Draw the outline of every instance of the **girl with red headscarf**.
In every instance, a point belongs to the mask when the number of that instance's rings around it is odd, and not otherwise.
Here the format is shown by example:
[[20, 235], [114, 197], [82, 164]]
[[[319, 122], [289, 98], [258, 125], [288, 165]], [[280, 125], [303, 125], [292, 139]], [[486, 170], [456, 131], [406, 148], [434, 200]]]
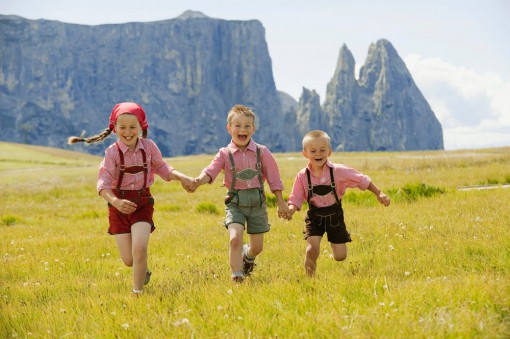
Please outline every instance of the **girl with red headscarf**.
[[73, 144], [78, 142], [95, 143], [103, 140], [113, 132], [117, 134], [118, 140], [106, 149], [104, 158], [100, 166], [97, 185], [98, 194], [108, 202], [109, 214], [109, 226], [108, 233], [115, 236], [117, 245], [122, 259], [125, 265], [133, 268], [133, 296], [139, 296], [143, 291], [143, 286], [149, 283], [152, 272], [148, 268], [147, 258], [149, 237], [155, 228], [153, 220], [154, 200], [150, 192], [150, 187], [154, 182], [154, 174], [158, 174], [164, 181], [179, 180], [184, 188], [189, 192], [193, 192], [195, 188], [193, 179], [177, 171], [163, 160], [160, 150], [152, 140], [147, 139], [148, 125], [146, 115], [142, 107], [136, 103], [124, 102], [116, 105], [111, 112], [108, 128], [97, 135], [88, 138], [78, 137], [69, 137], [69, 144]]

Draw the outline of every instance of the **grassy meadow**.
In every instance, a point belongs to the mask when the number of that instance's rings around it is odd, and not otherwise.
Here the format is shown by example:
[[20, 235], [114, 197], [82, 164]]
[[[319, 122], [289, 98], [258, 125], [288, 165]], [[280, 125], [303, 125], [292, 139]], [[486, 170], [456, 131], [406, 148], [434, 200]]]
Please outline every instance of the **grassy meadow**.
[[[113, 238], [107, 234], [107, 208], [95, 189], [99, 157], [49, 148], [5, 143], [0, 145], [0, 338], [312, 338], [510, 338], [510, 190], [503, 186], [510, 183], [510, 148], [457, 151], [361, 153], [334, 153], [331, 160], [349, 165], [370, 176], [377, 185], [390, 195], [393, 204], [384, 209], [371, 193], [352, 190], [343, 198], [346, 223], [353, 239], [346, 262], [334, 262], [329, 245], [324, 239], [315, 279], [306, 278], [303, 266], [305, 242], [302, 238], [305, 212], [296, 213], [292, 221], [278, 220], [275, 206], [269, 208], [271, 230], [266, 236], [264, 250], [252, 277], [238, 285], [231, 284], [228, 260], [228, 234], [222, 225], [224, 189], [219, 178], [214, 184], [201, 186], [195, 194], [186, 193], [177, 181], [168, 183], [158, 178], [152, 188], [156, 201], [155, 222], [157, 228], [149, 242], [149, 264], [154, 273], [141, 299], [131, 297], [131, 270], [122, 264]], [[276, 155], [288, 197], [296, 172], [307, 164], [299, 153]], [[166, 159], [179, 171], [195, 176], [211, 161], [212, 154]], [[496, 189], [459, 191], [457, 186], [498, 185]]]

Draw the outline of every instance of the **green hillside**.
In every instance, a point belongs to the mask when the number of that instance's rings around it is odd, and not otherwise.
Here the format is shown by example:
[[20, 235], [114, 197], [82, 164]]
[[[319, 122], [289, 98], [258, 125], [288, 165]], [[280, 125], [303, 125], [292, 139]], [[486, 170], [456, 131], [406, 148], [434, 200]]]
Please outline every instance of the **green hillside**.
[[[256, 338], [322, 338], [341, 337], [352, 338], [407, 337], [430, 338], [510, 338], [510, 208], [510, 189], [503, 188], [510, 183], [510, 148], [477, 150], [391, 153], [335, 153], [331, 160], [352, 166], [366, 174], [391, 197], [392, 203], [387, 209], [378, 204], [372, 194], [351, 189], [343, 199], [347, 226], [352, 236], [347, 261], [334, 262], [327, 240], [323, 240], [315, 279], [307, 279], [303, 267], [305, 243], [302, 239], [305, 212], [296, 213], [291, 221], [279, 220], [268, 191], [271, 230], [265, 237], [264, 250], [258, 258], [254, 275], [238, 286], [231, 283], [228, 259], [228, 234], [222, 226], [224, 188], [219, 177], [213, 184], [201, 186], [194, 194], [186, 193], [178, 183], [157, 179], [152, 189], [156, 201], [154, 218], [157, 228], [150, 240], [148, 262], [154, 274], [141, 299], [133, 299], [130, 294], [131, 270], [120, 262], [114, 238], [107, 234], [108, 220], [106, 204], [97, 194], [95, 186], [100, 157], [49, 148], [0, 142], [0, 255], [0, 337], [45, 338], [65, 337], [130, 338]], [[296, 172], [307, 164], [300, 153], [275, 154], [285, 185], [284, 197], [289, 195]], [[196, 177], [214, 155], [201, 155], [165, 159], [182, 173]], [[457, 186], [493, 185], [494, 189], [459, 191]]]

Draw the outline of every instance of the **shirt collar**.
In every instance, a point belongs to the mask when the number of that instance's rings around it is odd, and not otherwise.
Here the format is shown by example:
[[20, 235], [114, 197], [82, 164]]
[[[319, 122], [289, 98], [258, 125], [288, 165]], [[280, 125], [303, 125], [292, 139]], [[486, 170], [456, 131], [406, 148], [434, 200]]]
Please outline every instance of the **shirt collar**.
[[[246, 150], [250, 150], [251, 151], [256, 152], [256, 143], [255, 143], [252, 138], [246, 148]], [[232, 153], [239, 151], [241, 151], [233, 141], [232, 140], [228, 146], [231, 149]]]
[[[323, 173], [324, 171], [327, 167], [333, 168], [334, 167], [333, 163], [329, 160], [329, 157], [328, 160], [326, 162], [324, 167], [323, 168]], [[310, 161], [307, 165], [307, 167], [311, 172], [311, 166]], [[329, 172], [329, 169], [328, 170]]]
[[[129, 151], [129, 147], [122, 142], [121, 141], [117, 141], [117, 143], [121, 151], [125, 154]], [[132, 152], [135, 153], [140, 149], [144, 149], [144, 145], [142, 141], [142, 138], [139, 137], [134, 151]]]

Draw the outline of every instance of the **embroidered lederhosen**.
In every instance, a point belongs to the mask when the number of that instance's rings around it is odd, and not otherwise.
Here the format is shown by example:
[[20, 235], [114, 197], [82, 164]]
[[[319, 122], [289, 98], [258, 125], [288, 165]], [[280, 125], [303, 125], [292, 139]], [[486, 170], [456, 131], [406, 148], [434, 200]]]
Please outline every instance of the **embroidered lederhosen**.
[[[111, 204], [108, 204], [110, 211], [110, 225], [109, 234], [119, 234], [118, 229], [126, 226], [126, 222], [130, 226], [136, 222], [141, 221], [150, 222], [152, 231], [155, 229], [152, 219], [154, 200], [147, 185], [148, 175], [147, 157], [144, 149], [140, 148], [141, 153], [142, 151], [143, 164], [141, 165], [126, 167], [122, 151], [117, 143], [115, 143], [120, 159], [120, 169], [119, 178], [115, 189], [112, 190], [116, 197], [134, 202], [137, 206], [136, 211], [128, 215], [123, 214], [115, 209]], [[143, 187], [138, 190], [125, 190], [121, 189], [122, 182], [125, 174], [137, 174], [143, 171], [144, 175], [144, 180]], [[119, 232], [122, 233], [130, 232], [127, 230]]]
[[[256, 144], [256, 151], [257, 157], [256, 170], [252, 169], [245, 169], [237, 172], [232, 152], [227, 146], [228, 153], [231, 164], [233, 177], [232, 182], [225, 198], [225, 204], [234, 203], [241, 207], [261, 207], [265, 202], [264, 186], [263, 185], [260, 149], [260, 145]], [[236, 190], [235, 185], [237, 179], [246, 181], [251, 180], [257, 175], [260, 184], [259, 188]]]
[[[308, 182], [307, 203], [308, 201], [309, 209], [307, 212], [305, 238], [311, 235], [321, 235], [326, 231], [328, 234], [328, 240], [333, 243], [343, 243], [351, 241], [350, 236], [346, 229], [341, 201], [338, 196], [334, 179], [333, 168], [330, 167], [331, 185], [317, 185], [313, 186], [312, 183], [309, 169], [307, 167], [306, 171]], [[314, 194], [322, 196], [329, 194], [333, 194], [336, 201], [333, 205], [325, 207], [316, 207], [311, 203], [311, 199]], [[330, 232], [335, 233], [330, 235]]]

